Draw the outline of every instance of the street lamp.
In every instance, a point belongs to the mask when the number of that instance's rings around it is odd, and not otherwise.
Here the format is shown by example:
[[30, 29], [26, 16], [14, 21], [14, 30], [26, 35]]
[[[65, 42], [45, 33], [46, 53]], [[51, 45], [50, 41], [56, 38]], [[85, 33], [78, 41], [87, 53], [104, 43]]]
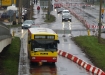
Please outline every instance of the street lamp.
[[51, 4], [51, 2], [52, 1], [48, 0], [48, 21], [50, 18], [50, 14], [51, 6], [50, 8]]
[[100, 9], [99, 16], [99, 20], [98, 27], [99, 25], [98, 37], [98, 41], [100, 44], [101, 40], [101, 28], [102, 24], [101, 19], [102, 12], [101, 14], [102, 6], [102, 0], [100, 0]]
[[18, 24], [21, 24], [22, 22], [22, 0], [19, 0], [19, 13], [18, 20]]

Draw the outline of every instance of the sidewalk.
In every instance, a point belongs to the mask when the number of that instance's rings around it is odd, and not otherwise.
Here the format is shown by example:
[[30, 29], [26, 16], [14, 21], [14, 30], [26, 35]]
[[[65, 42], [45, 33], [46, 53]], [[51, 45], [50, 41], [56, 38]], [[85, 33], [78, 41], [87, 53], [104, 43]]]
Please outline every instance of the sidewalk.
[[39, 1], [37, 5], [35, 4], [33, 8], [34, 12], [34, 14], [33, 18], [35, 18], [35, 23], [36, 25], [40, 25], [46, 23], [44, 22], [45, 14], [48, 12], [43, 12], [42, 8], [40, 8], [40, 13], [38, 15], [37, 10], [37, 6], [41, 6], [40, 5]]

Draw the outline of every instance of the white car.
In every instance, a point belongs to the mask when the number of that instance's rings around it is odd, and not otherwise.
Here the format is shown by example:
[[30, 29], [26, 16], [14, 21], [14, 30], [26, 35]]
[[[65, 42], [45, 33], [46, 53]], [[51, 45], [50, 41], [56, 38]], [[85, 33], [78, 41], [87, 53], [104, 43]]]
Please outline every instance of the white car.
[[27, 28], [25, 29], [31, 28], [32, 25], [35, 25], [35, 22], [32, 20], [25, 20], [22, 25], [22, 29]]
[[62, 13], [62, 22], [65, 21], [70, 21], [71, 22], [72, 17], [69, 11], [70, 10], [63, 10]]
[[69, 10], [63, 10], [62, 13], [62, 15], [70, 15], [70, 14]]

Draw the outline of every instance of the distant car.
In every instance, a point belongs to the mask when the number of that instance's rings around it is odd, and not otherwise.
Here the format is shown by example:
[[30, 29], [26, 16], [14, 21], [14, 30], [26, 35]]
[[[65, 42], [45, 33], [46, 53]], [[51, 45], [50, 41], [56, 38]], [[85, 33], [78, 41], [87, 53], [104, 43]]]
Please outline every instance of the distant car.
[[32, 25], [35, 25], [35, 22], [32, 20], [25, 20], [22, 25], [22, 29], [26, 29], [31, 28]]
[[62, 3], [56, 2], [54, 4], [54, 9], [59, 8], [62, 6]]
[[57, 8], [57, 14], [62, 13], [62, 11], [65, 9], [63, 8]]
[[67, 9], [62, 11], [62, 15], [70, 15], [69, 9], [68, 11]]
[[70, 21], [71, 22], [72, 21], [72, 17], [69, 11], [70, 10], [63, 10], [62, 13], [62, 22], [65, 21]]

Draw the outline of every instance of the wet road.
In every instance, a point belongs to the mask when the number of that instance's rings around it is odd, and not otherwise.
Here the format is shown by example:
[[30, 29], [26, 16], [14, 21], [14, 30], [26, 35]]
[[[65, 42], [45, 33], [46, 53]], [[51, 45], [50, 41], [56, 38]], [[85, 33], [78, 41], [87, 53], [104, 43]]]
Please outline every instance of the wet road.
[[[56, 18], [56, 22], [50, 24], [48, 23], [46, 24], [42, 18], [43, 14], [43, 12], [39, 13], [41, 14], [35, 15], [37, 14], [36, 12], [38, 11], [34, 10], [34, 14], [35, 14], [34, 18], [36, 18], [35, 23], [36, 25], [32, 27], [44, 27], [53, 28], [51, 29], [57, 30], [58, 35], [59, 35], [60, 44], [58, 45], [58, 49], [61, 50], [65, 51], [80, 58], [90, 64], [92, 64], [91, 62], [81, 50], [71, 39], [71, 37], [73, 37], [83, 35], [87, 35], [87, 31], [83, 31], [81, 30], [86, 29], [73, 15], [72, 18], [72, 22], [62, 22], [62, 16], [61, 14], [57, 14], [55, 10], [51, 12]], [[23, 40], [23, 47], [24, 51], [23, 51], [26, 55], [26, 57], [23, 57], [27, 60], [27, 64], [25, 64], [29, 67], [25, 67], [31, 70], [30, 71], [30, 75], [94, 75], [88, 72], [83, 68], [79, 66], [75, 63], [70, 60], [67, 59], [63, 57], [58, 55], [58, 61], [54, 64], [56, 65], [49, 63], [37, 63], [30, 65], [29, 64], [29, 59], [27, 57], [27, 30], [23, 29], [22, 31], [21, 28], [17, 28], [21, 31], [20, 32], [16, 31], [18, 33], [14, 35], [17, 36], [18, 36], [22, 38]], [[64, 31], [68, 30], [71, 32], [64, 32]], [[36, 5], [35, 4], [34, 9], [36, 9]], [[61, 30], [60, 33], [58, 30]], [[62, 36], [65, 35], [65, 37]], [[74, 30], [79, 30], [77, 31]], [[46, 13], [45, 11], [44, 13]], [[72, 31], [73, 30], [75, 31]]]
[[[62, 16], [61, 14], [57, 14], [56, 9], [55, 10], [51, 12], [56, 18], [56, 22], [52, 23], [48, 24], [50, 23], [45, 24], [42, 18], [43, 12], [40, 13], [40, 14], [33, 16], [38, 19], [35, 20], [36, 25], [38, 25], [40, 27], [46, 27], [56, 30], [60, 30], [63, 32], [60, 32], [58, 31], [60, 43], [58, 46], [59, 51], [60, 50], [63, 50], [77, 56], [78, 57], [82, 59], [87, 62], [92, 64], [86, 56], [80, 49], [76, 44], [75, 46], [75, 43], [71, 40], [71, 36], [86, 35], [87, 35], [87, 31], [82, 31], [80, 30], [82, 29], [86, 29], [73, 15], [72, 18], [72, 22], [62, 22]], [[33, 75], [71, 75], [69, 74], [74, 75], [92, 75], [92, 74], [88, 72], [84, 69], [73, 62], [61, 56], [58, 56], [58, 60], [55, 64], [55, 66], [51, 64], [50, 65], [48, 64], [41, 64], [40, 66], [40, 63], [36, 65], [35, 64], [30, 67], [30, 73]], [[67, 33], [63, 31], [69, 30], [69, 31], [74, 30], [75, 30], [78, 29], [81, 31], [77, 31], [76, 32], [74, 31]], [[67, 37], [63, 37], [64, 34]], [[41, 19], [41, 22], [38, 21]], [[35, 14], [37, 14], [36, 11]], [[37, 26], [32, 26], [35, 27]], [[34, 9], [36, 9], [35, 7]], [[44, 13], [46, 13], [45, 11]]]

